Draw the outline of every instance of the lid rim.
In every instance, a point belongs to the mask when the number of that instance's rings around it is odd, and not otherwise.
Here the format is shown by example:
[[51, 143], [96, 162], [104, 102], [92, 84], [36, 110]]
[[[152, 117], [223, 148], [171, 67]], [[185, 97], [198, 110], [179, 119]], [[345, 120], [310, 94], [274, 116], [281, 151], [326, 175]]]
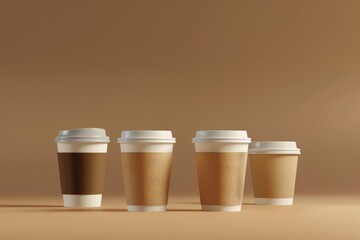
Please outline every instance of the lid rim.
[[117, 142], [120, 143], [176, 143], [176, 139], [118, 139]]
[[110, 142], [110, 140], [109, 136], [106, 136], [106, 130], [102, 128], [74, 128], [76, 129], [72, 129], [60, 130], [58, 135], [55, 138], [55, 142], [102, 142], [106, 143]]
[[269, 151], [276, 150], [281, 150], [279, 151], [286, 150], [300, 150], [300, 148], [250, 148], [251, 150], [256, 151], [266, 151], [271, 150]]
[[301, 154], [301, 150], [297, 145], [296, 141], [256, 141], [252, 142], [249, 148], [249, 153], [254, 154], [277, 154], [275, 153], [284, 154]]
[[192, 139], [252, 139], [250, 138], [246, 138], [232, 137], [210, 137], [196, 138], [196, 137]]
[[197, 130], [195, 136], [192, 140], [193, 143], [198, 142], [231, 142], [229, 141], [238, 142], [244, 142], [250, 143], [252, 139], [248, 137], [247, 132], [246, 130]]
[[298, 149], [285, 149], [287, 148], [281, 149], [252, 149], [250, 148], [248, 152], [250, 153], [248, 154], [293, 154], [300, 155], [301, 153], [301, 149], [297, 148]]
[[225, 142], [229, 143], [233, 142], [234, 143], [251, 143], [251, 139], [212, 139], [208, 138], [210, 139], [194, 139], [193, 138], [192, 143], [201, 143], [216, 142], [220, 142], [218, 143], [222, 142], [227, 143]]
[[122, 138], [121, 137], [117, 139], [174, 139], [176, 138], [168, 138], [154, 137], [140, 137], [126, 138], [127, 137], [123, 138]]
[[118, 142], [121, 138], [121, 141], [142, 140], [173, 140], [175, 139], [172, 134], [172, 130], [122, 130], [120, 136], [118, 139]]
[[66, 142], [94, 142], [101, 143], [101, 142], [105, 143], [109, 143], [110, 141], [110, 139], [97, 139], [93, 138], [93, 139], [88, 138], [84, 138], [80, 139], [79, 138], [75, 139], [74, 138], [70, 139], [71, 138], [68, 138], [64, 139], [55, 139], [55, 142], [63, 142], [61, 143]]
[[256, 152], [250, 151], [247, 153], [252, 154], [277, 154], [281, 155], [282, 154], [297, 155], [301, 155], [301, 152], [297, 151], [276, 151], [270, 152], [272, 151], [262, 152]]

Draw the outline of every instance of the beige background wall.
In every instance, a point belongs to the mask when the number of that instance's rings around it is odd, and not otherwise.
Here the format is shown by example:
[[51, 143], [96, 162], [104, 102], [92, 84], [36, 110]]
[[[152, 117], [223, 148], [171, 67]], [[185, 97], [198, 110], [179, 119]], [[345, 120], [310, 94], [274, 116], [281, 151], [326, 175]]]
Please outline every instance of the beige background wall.
[[[83, 127], [105, 127], [113, 141], [110, 145], [106, 189], [106, 194], [124, 194], [117, 138], [123, 129], [171, 129], [177, 139], [170, 194], [198, 194], [193, 148], [191, 139], [197, 129], [246, 129], [253, 140], [296, 140], [302, 151], [298, 171], [297, 194], [360, 194], [360, 154], [358, 150], [360, 135], [360, 1], [123, 1], [8, 1], [0, 0], [0, 196], [23, 196], [58, 195], [60, 190], [54, 139], [59, 129]], [[246, 192], [251, 194], [251, 182], [248, 175]]]

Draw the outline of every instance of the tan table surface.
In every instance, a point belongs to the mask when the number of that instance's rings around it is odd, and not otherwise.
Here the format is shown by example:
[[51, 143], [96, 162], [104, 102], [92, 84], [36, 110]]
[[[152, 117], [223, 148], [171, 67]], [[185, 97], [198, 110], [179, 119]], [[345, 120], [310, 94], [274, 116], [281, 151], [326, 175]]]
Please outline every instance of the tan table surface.
[[128, 239], [186, 239], [266, 239], [360, 239], [360, 197], [339, 197], [323, 196], [321, 197], [297, 197], [295, 205], [291, 206], [256, 206], [251, 203], [251, 198], [245, 198], [243, 208], [240, 213], [209, 212], [202, 212], [197, 198], [170, 198], [167, 212], [161, 213], [139, 213], [125, 212], [125, 202], [124, 198], [108, 197], [104, 199], [102, 208], [94, 209], [66, 209], [61, 206], [61, 197], [55, 198], [0, 198], [0, 239]]

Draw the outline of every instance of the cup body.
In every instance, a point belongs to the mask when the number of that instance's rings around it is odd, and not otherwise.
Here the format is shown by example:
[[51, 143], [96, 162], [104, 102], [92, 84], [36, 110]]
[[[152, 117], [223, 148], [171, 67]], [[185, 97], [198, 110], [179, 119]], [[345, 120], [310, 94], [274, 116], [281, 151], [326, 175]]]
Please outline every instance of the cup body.
[[119, 138], [123, 171], [126, 198], [128, 211], [165, 211], [167, 206], [170, 177], [173, 154], [173, 145], [175, 142], [170, 131], [165, 131], [169, 134], [166, 136], [162, 136], [163, 131], [148, 130], [146, 131], [123, 131], [121, 139]]
[[193, 141], [195, 145], [197, 172], [202, 210], [207, 211], [240, 211], [242, 203], [245, 178], [248, 150], [248, 146], [250, 141], [245, 131], [234, 131], [235, 137], [226, 136], [229, 131], [213, 130], [209, 130], [203, 133], [205, 131], [198, 131]]
[[249, 155], [254, 195], [256, 205], [257, 204], [284, 205], [292, 205], [294, 196], [298, 158], [300, 151], [294, 142], [272, 142], [269, 141], [265, 142], [254, 142], [250, 147], [250, 157]]
[[[105, 178], [108, 140], [94, 141], [92, 143], [89, 134], [93, 134], [98, 129], [81, 129], [88, 134], [87, 139], [84, 137], [75, 139], [70, 136], [65, 137], [63, 136], [57, 138], [57, 152], [60, 178], [62, 195], [63, 195], [64, 207], [101, 207], [103, 189]], [[66, 131], [70, 131], [69, 135], [73, 134], [72, 130], [64, 130]]]

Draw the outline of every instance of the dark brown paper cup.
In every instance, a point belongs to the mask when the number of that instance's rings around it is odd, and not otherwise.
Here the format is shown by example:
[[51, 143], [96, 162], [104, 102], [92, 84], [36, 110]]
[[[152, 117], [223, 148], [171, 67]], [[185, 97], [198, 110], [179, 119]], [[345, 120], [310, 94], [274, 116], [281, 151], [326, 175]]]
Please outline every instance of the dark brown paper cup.
[[105, 129], [89, 128], [66, 130], [61, 131], [56, 139], [58, 151], [58, 160], [62, 194], [65, 207], [100, 207], [101, 205], [104, 182], [105, 178], [108, 138], [105, 133]]

